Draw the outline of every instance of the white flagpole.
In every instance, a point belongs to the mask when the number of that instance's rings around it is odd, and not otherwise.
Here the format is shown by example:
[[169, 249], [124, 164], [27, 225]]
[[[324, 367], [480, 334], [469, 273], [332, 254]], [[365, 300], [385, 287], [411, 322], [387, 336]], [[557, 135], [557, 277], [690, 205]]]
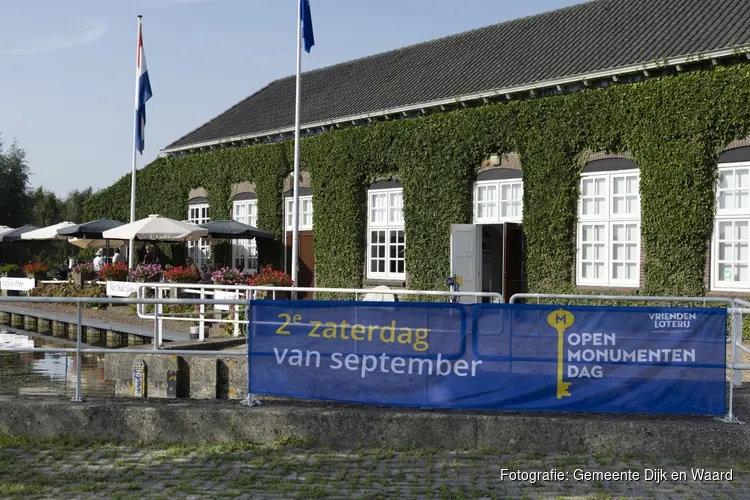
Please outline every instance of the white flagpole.
[[294, 286], [298, 287], [298, 253], [299, 199], [300, 137], [301, 71], [302, 15], [302, 2], [298, 0], [297, 33], [297, 60], [296, 83], [295, 133], [294, 163], [293, 182], [293, 221], [292, 244], [292, 254], [291, 261], [292, 271], [291, 275]]
[[[136, 68], [135, 89], [135, 104], [133, 109], [134, 125], [133, 152], [131, 182], [131, 194], [130, 223], [135, 222], [136, 211], [135, 210], [136, 182], [137, 150], [137, 127], [138, 127], [136, 111], [138, 104], [139, 69], [137, 64]], [[134, 269], [134, 240], [129, 240], [129, 250], [128, 254], [129, 260], [129, 267]], [[140, 37], [142, 22], [142, 16], [138, 15], [137, 39], [138, 57], [140, 57]]]

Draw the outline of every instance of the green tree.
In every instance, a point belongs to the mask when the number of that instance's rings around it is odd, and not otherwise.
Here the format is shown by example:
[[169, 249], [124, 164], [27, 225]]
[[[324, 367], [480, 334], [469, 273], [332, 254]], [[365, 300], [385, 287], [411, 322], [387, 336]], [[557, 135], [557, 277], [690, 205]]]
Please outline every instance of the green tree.
[[77, 223], [88, 222], [84, 220], [84, 203], [92, 196], [93, 192], [91, 187], [81, 190], [76, 190], [69, 192], [61, 207], [63, 220]]
[[18, 227], [26, 223], [30, 222], [28, 189], [29, 173], [29, 168], [26, 162], [26, 152], [15, 142], [5, 151], [2, 140], [0, 136], [0, 225], [6, 225], [12, 227]]

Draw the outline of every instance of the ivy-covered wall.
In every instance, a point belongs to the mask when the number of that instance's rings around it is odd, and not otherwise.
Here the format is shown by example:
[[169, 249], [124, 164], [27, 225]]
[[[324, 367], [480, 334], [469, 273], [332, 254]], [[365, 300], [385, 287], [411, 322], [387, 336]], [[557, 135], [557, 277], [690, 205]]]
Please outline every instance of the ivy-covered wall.
[[[311, 173], [315, 209], [314, 230], [316, 285], [326, 287], [360, 287], [365, 254], [366, 188], [377, 177], [398, 174], [403, 181], [408, 287], [415, 289], [444, 289], [449, 269], [449, 225], [471, 222], [472, 184], [476, 170], [488, 153], [516, 151], [520, 154], [524, 184], [523, 224], [527, 242], [527, 271], [530, 290], [538, 292], [568, 292], [574, 287], [575, 232], [579, 176], [589, 151], [630, 152], [641, 169], [642, 242], [645, 252], [645, 292], [649, 294], [699, 295], [704, 293], [703, 275], [714, 212], [714, 190], [717, 157], [728, 143], [750, 134], [750, 64], [736, 65], [572, 94], [498, 104], [326, 133], [301, 141], [302, 168]], [[186, 216], [188, 190], [200, 186], [206, 188], [213, 218], [217, 209], [229, 211], [231, 184], [242, 181], [256, 182], [259, 204], [259, 227], [282, 234], [282, 180], [292, 169], [291, 142], [223, 150], [176, 159], [158, 159], [137, 174], [137, 217], [155, 213], [178, 218]], [[129, 174], [88, 201], [86, 218], [106, 216], [128, 220], [130, 179]]]

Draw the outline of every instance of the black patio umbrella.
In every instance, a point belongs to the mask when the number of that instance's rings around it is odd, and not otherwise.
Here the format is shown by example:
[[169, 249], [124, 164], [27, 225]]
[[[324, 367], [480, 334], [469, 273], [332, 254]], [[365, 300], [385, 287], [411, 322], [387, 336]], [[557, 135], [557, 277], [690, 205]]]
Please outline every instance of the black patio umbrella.
[[199, 226], [209, 231], [208, 236], [214, 239], [250, 239], [254, 238], [263, 239], [275, 239], [274, 234], [234, 220], [218, 220], [202, 224]]
[[11, 243], [21, 241], [21, 235], [27, 232], [35, 230], [40, 229], [39, 227], [31, 225], [25, 225], [21, 227], [10, 232], [5, 233], [0, 236], [0, 242], [6, 242]]
[[119, 221], [105, 218], [64, 228], [58, 230], [58, 235], [65, 236], [71, 238], [98, 239], [103, 239], [102, 233], [107, 230], [124, 225], [124, 223]]
[[214, 239], [235, 240], [250, 239], [254, 238], [261, 239], [275, 239], [274, 234], [234, 220], [217, 220], [199, 225], [203, 228], [209, 231], [208, 237]]
[[[102, 240], [104, 231], [124, 225], [125, 223], [116, 220], [105, 218], [64, 228], [58, 230], [58, 235], [73, 238], [78, 238], [90, 240]], [[109, 252], [110, 248], [109, 243], [107, 239], [105, 247], [105, 256], [106, 262], [110, 262]]]

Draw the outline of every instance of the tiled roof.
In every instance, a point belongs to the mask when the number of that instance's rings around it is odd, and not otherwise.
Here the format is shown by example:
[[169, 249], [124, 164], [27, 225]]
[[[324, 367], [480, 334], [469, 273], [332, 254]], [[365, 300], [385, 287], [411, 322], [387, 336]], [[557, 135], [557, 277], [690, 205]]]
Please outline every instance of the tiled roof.
[[[551, 12], [507, 22], [303, 73], [301, 124], [310, 124], [497, 89], [501, 89], [651, 62], [659, 59], [693, 55], [750, 44], [750, 0], [596, 0]], [[290, 76], [273, 82], [205, 124], [169, 145], [169, 149], [288, 128], [294, 126], [295, 76]]]

